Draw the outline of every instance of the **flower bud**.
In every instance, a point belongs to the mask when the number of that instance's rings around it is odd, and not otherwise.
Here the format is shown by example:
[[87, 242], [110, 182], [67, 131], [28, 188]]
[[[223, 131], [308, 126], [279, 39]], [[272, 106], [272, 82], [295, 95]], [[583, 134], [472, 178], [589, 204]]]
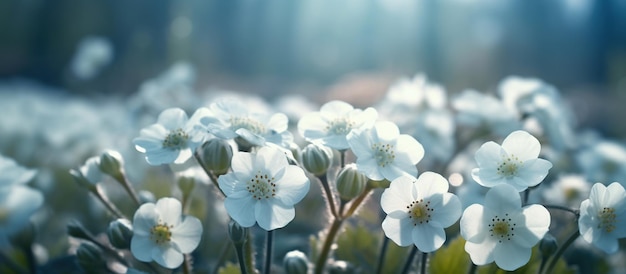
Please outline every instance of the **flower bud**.
[[284, 269], [287, 274], [307, 274], [309, 266], [308, 258], [306, 256], [303, 252], [296, 250], [287, 253], [283, 259], [283, 263]]
[[544, 259], [544, 260], [553, 255], [556, 250], [557, 250], [558, 246], [556, 239], [549, 233], [546, 233], [542, 239], [540, 240], [539, 247], [541, 254]]
[[90, 235], [88, 233], [79, 221], [75, 220], [71, 221], [67, 224], [67, 231], [68, 235], [75, 238], [84, 239], [90, 239]]
[[203, 144], [201, 148], [201, 158], [204, 165], [206, 169], [211, 171], [217, 176], [222, 175], [227, 173], [230, 167], [233, 154], [232, 148], [228, 142], [224, 140], [217, 138], [213, 138]]
[[324, 175], [332, 163], [333, 157], [333, 152], [331, 148], [318, 144], [313, 143], [308, 145], [303, 149], [302, 154], [302, 159], [303, 165], [307, 171], [317, 176]]
[[345, 202], [349, 201], [359, 195], [363, 190], [368, 180], [366, 176], [357, 170], [356, 164], [348, 164], [341, 170], [336, 179], [337, 190], [340, 194], [340, 198]]
[[[292, 157], [293, 158], [288, 157], [289, 163], [291, 165], [299, 165], [296, 163], [302, 162], [302, 149], [294, 142], [290, 142], [289, 145], [289, 150], [291, 151]], [[295, 161], [295, 163], [291, 162], [294, 161]]]
[[110, 222], [107, 230], [107, 234], [109, 241], [114, 248], [123, 249], [127, 249], [130, 247], [130, 243], [133, 235], [133, 231], [131, 222], [126, 219], [117, 219], [117, 220]]
[[195, 178], [192, 177], [182, 176], [178, 178], [178, 186], [181, 191], [183, 195], [183, 197], [188, 198], [193, 190], [195, 186]]
[[236, 221], [232, 220], [229, 222], [228, 229], [229, 237], [235, 245], [239, 245], [244, 243], [246, 240], [248, 231], [247, 228], [245, 228], [239, 225]]
[[112, 150], [107, 150], [101, 154], [99, 167], [102, 172], [111, 176], [115, 178], [122, 176], [123, 162], [123, 158], [119, 152]]
[[153, 193], [149, 191], [145, 190], [141, 190], [138, 192], [138, 196], [141, 204], [148, 203], [155, 203], [156, 201], [156, 199]]
[[77, 261], [81, 268], [87, 273], [103, 273], [103, 270], [107, 269], [105, 260], [104, 262], [102, 251], [98, 247], [93, 244], [89, 242], [83, 242], [78, 248], [76, 252]]

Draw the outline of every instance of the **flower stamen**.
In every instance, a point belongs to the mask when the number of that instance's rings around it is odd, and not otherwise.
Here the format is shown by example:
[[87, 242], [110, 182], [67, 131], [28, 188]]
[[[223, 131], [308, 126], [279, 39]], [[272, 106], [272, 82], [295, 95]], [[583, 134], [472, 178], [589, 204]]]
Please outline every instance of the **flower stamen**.
[[332, 134], [337, 135], [345, 135], [349, 133], [353, 128], [355, 125], [355, 123], [349, 119], [344, 117], [340, 117], [330, 121], [326, 127], [326, 131]]
[[157, 244], [163, 244], [168, 242], [171, 241], [172, 232], [169, 230], [173, 228], [173, 225], [167, 225], [167, 223], [161, 224], [160, 220], [158, 225], [153, 226], [151, 230], [150, 231], [150, 239], [154, 241]]
[[275, 177], [271, 177], [266, 174], [264, 174], [260, 171], [257, 171], [257, 174], [248, 181], [246, 188], [253, 198], [257, 200], [261, 200], [263, 198], [268, 199], [272, 197], [276, 196], [276, 190]]
[[615, 228], [616, 219], [616, 215], [613, 208], [605, 207], [604, 207], [602, 211], [600, 211], [598, 215], [601, 221], [597, 224], [599, 229], [603, 229], [608, 233], [612, 232]]
[[513, 223], [511, 217], [510, 219], [508, 213], [502, 218], [496, 215], [492, 218], [492, 222], [488, 225], [489, 227], [490, 236], [494, 237], [499, 240], [497, 241], [501, 244], [503, 240], [511, 240], [512, 237], [514, 237], [514, 230], [516, 226], [516, 223]]
[[394, 145], [390, 144], [375, 143], [371, 147], [374, 152], [375, 158], [377, 162], [377, 163], [380, 167], [384, 167], [393, 163], [395, 159], [395, 156]]
[[266, 127], [260, 122], [256, 120], [249, 117], [245, 117], [231, 116], [229, 120], [231, 127], [232, 130], [235, 131], [238, 129], [243, 128], [248, 130], [255, 134], [261, 135], [266, 133], [267, 131]]
[[513, 154], [512, 154], [507, 157], [502, 159], [502, 162], [498, 165], [497, 170], [497, 174], [501, 176], [508, 177], [513, 177], [517, 175], [518, 171], [521, 167], [523, 164], [523, 162], [519, 160], [519, 158]]
[[169, 132], [167, 136], [165, 138], [162, 144], [163, 148], [174, 149], [181, 149], [185, 147], [189, 138], [189, 136], [183, 129], [179, 128]]
[[430, 207], [430, 201], [424, 201], [424, 199], [420, 199], [412, 202], [411, 204], [407, 206], [409, 218], [413, 220], [414, 226], [418, 224], [429, 223], [434, 209]]

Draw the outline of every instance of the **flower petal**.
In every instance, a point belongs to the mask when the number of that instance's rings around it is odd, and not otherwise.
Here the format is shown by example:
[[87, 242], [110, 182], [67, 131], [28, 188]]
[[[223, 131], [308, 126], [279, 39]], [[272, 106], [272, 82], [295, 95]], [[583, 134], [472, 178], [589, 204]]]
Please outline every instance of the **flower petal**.
[[267, 124], [268, 128], [275, 131], [276, 132], [283, 132], [287, 130], [288, 126], [288, 118], [285, 114], [281, 113], [277, 113], [273, 115], [272, 115], [269, 120]]
[[185, 216], [182, 222], [174, 227], [171, 232], [172, 232], [171, 240], [178, 248], [182, 253], [189, 253], [193, 251], [198, 245], [201, 239], [203, 228], [201, 222], [196, 218], [192, 216]]
[[301, 168], [294, 166], [286, 166], [282, 177], [276, 184], [276, 189], [277, 189], [275, 198], [281, 201], [284, 205], [289, 206], [293, 205], [301, 201], [305, 197], [309, 190], [310, 186], [310, 182]]
[[173, 130], [184, 127], [188, 120], [188, 117], [184, 110], [177, 108], [171, 108], [165, 110], [159, 115], [158, 120], [158, 124], [162, 124], [165, 129], [169, 130]]
[[471, 259], [474, 264], [479, 265], [484, 265], [490, 263], [494, 261], [494, 250], [496, 246], [496, 241], [483, 241], [479, 243], [476, 243], [468, 241], [465, 244], [465, 251], [469, 254]]
[[382, 221], [382, 227], [385, 235], [395, 243], [400, 246], [408, 246], [415, 243], [413, 241], [412, 231], [414, 227], [411, 219], [407, 218], [395, 218], [388, 216]]
[[438, 201], [440, 202], [436, 203], [432, 202], [431, 205], [434, 209], [430, 223], [435, 227], [447, 228], [457, 222], [461, 216], [462, 211], [462, 207], [461, 203], [459, 199], [456, 195], [449, 193], [444, 193]]
[[264, 168], [270, 172], [273, 177], [278, 172], [289, 165], [286, 157], [284, 153], [279, 149], [274, 147], [265, 146], [258, 150], [256, 157], [257, 161], [262, 158]]
[[141, 205], [134, 215], [133, 220], [133, 230], [135, 235], [142, 235], [146, 236], [149, 235], [150, 231], [157, 223], [159, 216], [155, 209], [156, 207], [154, 203], [146, 203]]
[[518, 171], [518, 176], [525, 182], [524, 185], [528, 187], [536, 186], [543, 181], [543, 179], [547, 176], [548, 172], [552, 167], [552, 163], [544, 159], [535, 158], [535, 159], [526, 160]]
[[487, 227], [485, 221], [485, 209], [483, 205], [477, 204], [473, 204], [466, 208], [462, 215], [460, 222], [460, 232], [462, 236], [467, 242], [471, 242], [478, 243], [483, 242], [487, 234]]
[[252, 154], [251, 153], [243, 152], [235, 152], [233, 155], [231, 162], [231, 167], [234, 172], [240, 172], [246, 174], [253, 174], [257, 171], [253, 169], [256, 168], [253, 164], [254, 159]]
[[167, 198], [162, 198], [157, 201], [155, 208], [164, 224], [171, 225], [178, 225], [181, 221], [182, 207], [181, 202], [174, 198], [170, 198], [166, 197]]
[[525, 161], [529, 159], [533, 159], [538, 157], [540, 152], [541, 146], [538, 140], [533, 136], [525, 131], [519, 130], [513, 132], [506, 137], [502, 143], [502, 147], [508, 154], [512, 154], [517, 157], [522, 161]]
[[163, 245], [156, 248], [152, 249], [151, 255], [153, 260], [157, 262], [160, 265], [166, 268], [173, 269], [179, 267], [183, 262], [183, 256], [181, 252], [176, 250], [176, 249], [169, 245]]
[[512, 271], [524, 265], [529, 261], [531, 254], [531, 248], [522, 247], [517, 245], [511, 241], [504, 241], [496, 246], [495, 251], [494, 258], [497, 265], [504, 270]]
[[492, 141], [490, 141], [485, 143], [476, 151], [475, 155], [475, 159], [478, 165], [481, 169], [485, 167], [493, 167], [498, 166], [504, 157], [505, 153], [501, 146]]
[[389, 188], [384, 190], [381, 196], [381, 206], [384, 212], [388, 214], [395, 211], [399, 211], [406, 212], [406, 207], [418, 198], [416, 196], [415, 183], [416, 179], [411, 176], [403, 176], [395, 179], [391, 182]]
[[515, 235], [513, 239], [520, 247], [531, 248], [539, 242], [544, 236], [548, 232], [551, 220], [550, 215], [547, 209], [540, 205], [529, 205], [531, 206], [524, 207], [522, 211], [520, 227], [515, 230]]
[[440, 248], [446, 240], [446, 236], [445, 232], [443, 228], [436, 228], [429, 225], [418, 225], [414, 227], [412, 233], [412, 237], [413, 241], [419, 250], [426, 253], [434, 251]]
[[154, 241], [150, 240], [148, 236], [144, 236], [134, 235], [131, 240], [131, 247], [130, 245], [131, 252], [136, 259], [143, 262], [148, 262], [152, 261], [152, 249], [156, 247]]
[[396, 124], [391, 122], [386, 121], [382, 121], [376, 123], [374, 127], [374, 132], [378, 142], [387, 143], [393, 143], [397, 140], [400, 135], [399, 133], [399, 129]]
[[272, 203], [267, 200], [262, 200], [258, 202], [254, 212], [257, 221], [260, 227], [267, 231], [273, 230], [279, 228], [281, 228], [285, 226], [295, 218], [295, 210], [293, 206], [288, 206], [280, 205], [280, 203]]
[[521, 210], [521, 199], [519, 194], [513, 186], [506, 184], [501, 184], [493, 187], [488, 191], [485, 197], [485, 202], [484, 206], [492, 210], [497, 214], [502, 213], [516, 212]]
[[249, 196], [241, 198], [233, 198], [227, 197], [224, 201], [224, 205], [228, 213], [237, 223], [243, 227], [251, 227], [256, 223], [254, 207], [255, 209], [256, 200]]
[[409, 164], [414, 165], [418, 163], [424, 156], [424, 149], [422, 145], [416, 139], [409, 135], [403, 134], [398, 137], [396, 144], [396, 162], [405, 162]]
[[439, 174], [432, 172], [423, 172], [417, 180], [416, 185], [418, 196], [417, 198], [425, 198], [437, 194], [442, 194], [447, 192], [449, 188], [449, 184], [447, 180]]

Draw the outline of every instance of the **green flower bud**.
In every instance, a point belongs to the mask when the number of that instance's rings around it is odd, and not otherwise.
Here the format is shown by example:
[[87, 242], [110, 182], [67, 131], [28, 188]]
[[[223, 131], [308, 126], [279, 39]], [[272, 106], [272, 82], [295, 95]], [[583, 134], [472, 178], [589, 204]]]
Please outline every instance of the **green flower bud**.
[[76, 255], [79, 266], [87, 273], [103, 273], [105, 269], [107, 269], [106, 263], [103, 257], [102, 251], [95, 245], [89, 242], [84, 242], [77, 248]]
[[67, 225], [67, 231], [68, 235], [75, 238], [84, 239], [90, 239], [90, 236], [86, 230], [79, 221], [75, 220], [71, 220]]
[[110, 222], [107, 230], [107, 234], [109, 241], [113, 247], [120, 249], [129, 249], [130, 245], [133, 234], [132, 224], [129, 220], [123, 219], [117, 219], [117, 220]]
[[303, 252], [296, 250], [287, 253], [283, 259], [283, 263], [284, 269], [287, 274], [307, 274], [309, 266], [309, 262], [307, 256]]
[[202, 144], [201, 151], [201, 158], [205, 168], [213, 172], [217, 176], [222, 175], [227, 173], [230, 167], [233, 154], [232, 148], [228, 142], [224, 140], [218, 138], [214, 138]]
[[302, 154], [302, 161], [303, 165], [307, 171], [317, 176], [320, 176], [325, 174], [332, 163], [333, 157], [333, 152], [331, 148], [318, 144], [312, 144], [314, 143], [308, 145], [303, 149]]
[[[293, 158], [294, 159], [288, 159], [290, 165], [297, 165], [297, 163], [301, 162], [302, 162], [302, 149], [294, 142], [290, 142], [289, 145], [289, 150], [291, 151]], [[296, 163], [292, 163], [293, 160], [297, 161], [296, 162]]]
[[183, 197], [189, 197], [195, 186], [195, 178], [192, 177], [182, 176], [178, 178], [178, 186], [181, 191], [183, 195]]
[[123, 168], [123, 162], [124, 164], [123, 158], [119, 152], [112, 150], [107, 150], [101, 154], [100, 159], [100, 163], [99, 167], [102, 172], [111, 176], [115, 178], [122, 176]]
[[541, 252], [541, 254], [544, 259], [544, 260], [553, 255], [556, 250], [557, 250], [558, 246], [556, 239], [549, 233], [546, 233], [544, 237], [541, 240], [539, 244], [539, 248]]
[[245, 228], [239, 225], [236, 221], [232, 220], [229, 222], [228, 229], [229, 237], [235, 245], [239, 245], [243, 244], [246, 240], [248, 231], [247, 228]]
[[354, 198], [358, 196], [362, 192], [366, 185], [368, 180], [366, 176], [357, 170], [356, 164], [348, 164], [340, 171], [336, 179], [337, 190], [340, 194], [340, 198], [345, 202], [349, 201]]

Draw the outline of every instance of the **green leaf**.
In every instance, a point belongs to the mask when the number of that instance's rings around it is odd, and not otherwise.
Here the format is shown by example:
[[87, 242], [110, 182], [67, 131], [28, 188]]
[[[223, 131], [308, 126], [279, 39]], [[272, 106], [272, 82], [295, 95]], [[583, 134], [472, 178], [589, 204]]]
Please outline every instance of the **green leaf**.
[[434, 252], [430, 259], [429, 270], [430, 273], [467, 273], [471, 263], [469, 255], [464, 251], [465, 240], [461, 237], [456, 237], [454, 240], [450, 241], [448, 245], [440, 248], [438, 251]]

